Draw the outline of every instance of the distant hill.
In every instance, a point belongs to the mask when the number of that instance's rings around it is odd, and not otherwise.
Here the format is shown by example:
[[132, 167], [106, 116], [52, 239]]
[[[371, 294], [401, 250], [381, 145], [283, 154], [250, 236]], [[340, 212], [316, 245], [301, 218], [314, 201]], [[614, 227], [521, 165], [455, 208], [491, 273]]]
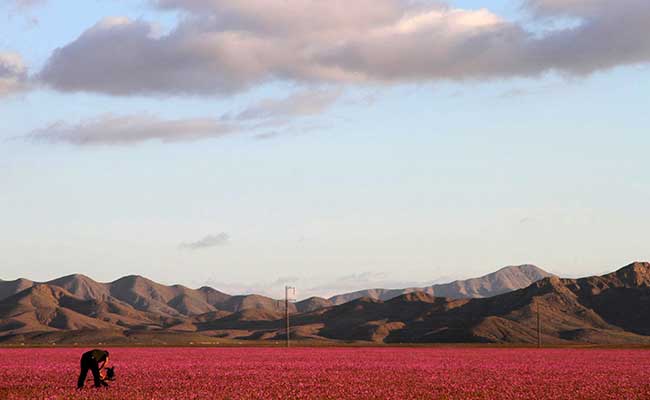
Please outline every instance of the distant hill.
[[24, 279], [16, 279], [18, 280], [8, 281], [0, 280], [0, 300], [10, 296], [28, 288], [34, 285], [34, 282]]
[[[490, 297], [464, 298], [435, 297], [424, 291], [408, 292], [386, 301], [365, 297], [335, 306], [325, 299], [311, 298], [291, 306], [291, 334], [296, 340], [359, 341], [373, 343], [491, 343], [532, 344], [537, 342], [537, 310], [540, 314], [542, 339], [545, 344], [650, 344], [650, 263], [634, 263], [607, 275], [565, 280], [554, 276], [544, 278], [524, 288]], [[45, 283], [20, 284], [0, 281], [3, 293], [8, 293], [10, 287], [29, 286], [0, 301], [0, 343], [143, 343], [148, 344], [212, 343], [218, 340], [282, 340], [286, 335], [282, 302], [261, 296], [231, 296], [209, 288], [191, 289], [179, 285], [167, 286], [136, 276], [125, 277], [111, 283], [98, 283], [83, 275], [73, 275]], [[481, 283], [456, 286], [479, 291], [488, 284]], [[502, 287], [503, 279], [492, 280], [495, 288]]]
[[536, 322], [536, 313], [539, 306], [543, 342], [549, 344], [591, 343], [596, 344], [650, 344], [650, 288], [650, 263], [634, 263], [608, 275], [574, 280], [548, 277], [523, 289], [488, 298], [454, 300], [443, 298], [435, 298], [421, 292], [406, 294], [385, 302], [363, 298], [325, 312], [321, 318], [326, 323], [321, 333], [327, 337], [344, 337], [348, 339], [390, 342], [462, 342], [497, 343], [535, 343], [537, 339]]
[[435, 297], [443, 297], [459, 299], [464, 298], [479, 298], [490, 297], [526, 287], [535, 282], [553, 275], [533, 265], [521, 265], [505, 267], [493, 273], [477, 278], [456, 281], [444, 284], [438, 284], [430, 286], [401, 289], [373, 289], [363, 290], [331, 297], [328, 299], [336, 306], [359, 298], [366, 297], [385, 301], [412, 292], [423, 292]]
[[[181, 285], [166, 286], [140, 276], [133, 275], [124, 277], [109, 283], [99, 283], [86, 276], [79, 274], [75, 274], [41, 283], [21, 279], [14, 281], [0, 281], [0, 301], [34, 286], [46, 286], [64, 289], [66, 293], [80, 299], [101, 302], [119, 301], [130, 306], [139, 311], [155, 314], [166, 317], [178, 317], [196, 315], [218, 310], [235, 312], [241, 309], [252, 308], [283, 310], [285, 302], [258, 295], [246, 295], [232, 296], [208, 287], [203, 287], [199, 289], [191, 289]], [[300, 303], [290, 305], [290, 311], [295, 312]]]

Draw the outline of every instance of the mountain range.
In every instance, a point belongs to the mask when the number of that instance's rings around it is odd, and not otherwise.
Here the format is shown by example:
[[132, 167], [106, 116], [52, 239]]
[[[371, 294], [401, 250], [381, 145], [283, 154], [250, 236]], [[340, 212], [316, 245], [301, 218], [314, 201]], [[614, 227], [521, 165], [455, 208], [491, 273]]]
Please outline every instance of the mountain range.
[[340, 305], [359, 298], [365, 297], [385, 301], [411, 292], [423, 292], [433, 297], [462, 298], [478, 298], [489, 297], [526, 287], [537, 281], [553, 275], [533, 265], [521, 265], [505, 267], [495, 272], [481, 277], [464, 280], [458, 280], [450, 283], [433, 285], [424, 287], [417, 287], [402, 289], [375, 289], [363, 290], [334, 296], [328, 299], [335, 305]]
[[[300, 340], [345, 341], [379, 343], [455, 342], [531, 344], [537, 342], [537, 313], [539, 309], [543, 342], [550, 344], [594, 343], [599, 344], [650, 344], [650, 263], [634, 263], [608, 275], [578, 279], [561, 279], [532, 266], [509, 267], [481, 278], [424, 288], [358, 292], [329, 298], [310, 298], [290, 305], [292, 337]], [[180, 285], [166, 286], [138, 276], [128, 276], [109, 283], [100, 283], [82, 275], [71, 275], [43, 283], [36, 283], [28, 280], [0, 281], [0, 343], [152, 343], [211, 343], [221, 340], [280, 340], [287, 336], [284, 326], [284, 302], [257, 295], [232, 296], [208, 287], [190, 289]]]

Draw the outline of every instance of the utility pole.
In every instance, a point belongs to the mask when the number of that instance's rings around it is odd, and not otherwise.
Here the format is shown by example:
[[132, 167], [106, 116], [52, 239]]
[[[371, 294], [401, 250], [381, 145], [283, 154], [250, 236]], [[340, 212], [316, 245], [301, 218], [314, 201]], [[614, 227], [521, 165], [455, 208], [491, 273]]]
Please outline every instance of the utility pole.
[[286, 329], [286, 347], [289, 348], [290, 346], [290, 321], [289, 304], [290, 300], [289, 295], [290, 290], [295, 296], [295, 287], [285, 286], [285, 307]]
[[538, 344], [538, 348], [542, 348], [541, 326], [539, 302], [536, 303], [537, 319], [537, 334]]

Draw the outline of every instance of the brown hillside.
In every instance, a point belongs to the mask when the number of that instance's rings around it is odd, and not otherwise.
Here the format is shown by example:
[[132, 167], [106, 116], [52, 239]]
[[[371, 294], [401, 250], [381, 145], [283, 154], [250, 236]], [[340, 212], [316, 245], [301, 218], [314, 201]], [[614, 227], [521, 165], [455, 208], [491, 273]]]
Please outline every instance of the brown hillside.
[[34, 285], [34, 282], [26, 279], [16, 279], [18, 280], [8, 281], [0, 280], [0, 300], [4, 299], [22, 291]]

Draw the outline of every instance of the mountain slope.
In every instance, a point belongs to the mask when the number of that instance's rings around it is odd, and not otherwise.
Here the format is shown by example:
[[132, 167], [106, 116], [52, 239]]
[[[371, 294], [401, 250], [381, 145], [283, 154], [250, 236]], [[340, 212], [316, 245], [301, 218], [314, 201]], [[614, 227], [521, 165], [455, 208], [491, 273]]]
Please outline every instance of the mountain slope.
[[78, 274], [66, 276], [46, 282], [47, 285], [59, 287], [78, 297], [88, 300], [93, 299], [101, 299], [109, 296], [109, 287], [105, 284], [99, 283], [84, 275]]
[[333, 306], [334, 304], [328, 299], [317, 297], [312, 297], [295, 303], [295, 307], [297, 312], [308, 312], [316, 310]]
[[73, 310], [74, 306], [86, 301], [59, 287], [47, 285], [37, 284], [10, 297], [0, 302], [0, 324], [3, 328], [4, 333], [11, 334], [36, 331], [95, 329], [118, 329], [113, 324], [94, 317], [82, 314]]
[[34, 285], [34, 282], [26, 279], [16, 279], [18, 280], [8, 281], [0, 280], [0, 300], [9, 297]]
[[[101, 301], [111, 298], [119, 300], [141, 311], [172, 317], [202, 314], [219, 309], [233, 311], [246, 307], [262, 307], [266, 305], [273, 308], [277, 308], [276, 301], [266, 297], [257, 295], [231, 296], [206, 286], [196, 290], [179, 285], [166, 286], [137, 275], [127, 276], [108, 283], [97, 282], [86, 276], [78, 274], [74, 274], [55, 279], [41, 284], [64, 289], [71, 294], [82, 299]], [[0, 281], [0, 301], [31, 287], [39, 284], [25, 279], [21, 279], [13, 281]]]
[[464, 280], [460, 280], [445, 284], [438, 284], [426, 287], [399, 289], [373, 289], [365, 290], [334, 296], [329, 299], [333, 304], [338, 305], [363, 297], [368, 297], [385, 301], [404, 294], [419, 291], [438, 297], [461, 298], [480, 298], [489, 297], [526, 287], [539, 280], [553, 275], [533, 265], [521, 265], [505, 267], [496, 272], [481, 277]]

